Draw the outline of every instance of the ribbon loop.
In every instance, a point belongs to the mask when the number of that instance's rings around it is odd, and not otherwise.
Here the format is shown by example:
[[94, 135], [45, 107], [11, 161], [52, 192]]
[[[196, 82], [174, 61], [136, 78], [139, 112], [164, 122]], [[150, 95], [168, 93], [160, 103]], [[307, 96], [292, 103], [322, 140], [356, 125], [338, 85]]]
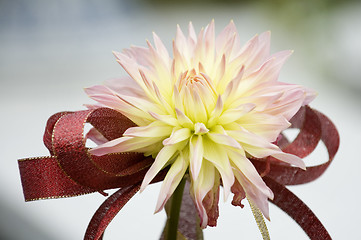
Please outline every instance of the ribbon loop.
[[[285, 164], [281, 164], [277, 161], [270, 161], [268, 164], [270, 169], [267, 174], [267, 176], [284, 185], [295, 185], [310, 182], [321, 176], [331, 163], [338, 149], [339, 141], [339, 137], [338, 132], [331, 120], [321, 113], [306, 106], [307, 107], [302, 107], [292, 120], [294, 125], [292, 127], [300, 128], [300, 132], [294, 141], [286, 146], [283, 151], [303, 157], [307, 156], [310, 153], [316, 148], [320, 140], [322, 140], [326, 147], [329, 154], [329, 159], [324, 163], [319, 165], [308, 167], [306, 171], [296, 167], [290, 166]], [[252, 162], [261, 173], [265, 167], [265, 159], [252, 159]]]
[[118, 112], [107, 108], [98, 108], [89, 110], [73, 112], [61, 112], [53, 115], [48, 120], [44, 135], [44, 144], [49, 150], [52, 156], [48, 157], [32, 158], [19, 160], [19, 167], [26, 201], [33, 200], [50, 198], [75, 196], [108, 189], [131, 186], [142, 180], [146, 172], [149, 168], [154, 160], [150, 157], [146, 158], [140, 153], [113, 154], [102, 156], [93, 156], [88, 153], [88, 149], [85, 144], [86, 140], [84, 137], [84, 126], [86, 122], [90, 123], [109, 140], [122, 136], [123, 132], [128, 128], [135, 125], [131, 121]]

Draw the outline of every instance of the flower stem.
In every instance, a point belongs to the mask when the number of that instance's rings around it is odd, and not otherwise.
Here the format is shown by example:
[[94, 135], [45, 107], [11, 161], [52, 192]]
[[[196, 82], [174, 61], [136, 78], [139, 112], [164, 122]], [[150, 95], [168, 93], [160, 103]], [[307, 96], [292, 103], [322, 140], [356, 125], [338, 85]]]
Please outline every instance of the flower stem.
[[181, 206], [183, 193], [186, 181], [186, 178], [183, 178], [181, 182], [179, 184], [174, 192], [172, 197], [171, 198], [171, 203], [168, 222], [168, 228], [166, 232], [166, 236], [165, 239], [168, 240], [173, 240], [177, 239], [178, 225]]

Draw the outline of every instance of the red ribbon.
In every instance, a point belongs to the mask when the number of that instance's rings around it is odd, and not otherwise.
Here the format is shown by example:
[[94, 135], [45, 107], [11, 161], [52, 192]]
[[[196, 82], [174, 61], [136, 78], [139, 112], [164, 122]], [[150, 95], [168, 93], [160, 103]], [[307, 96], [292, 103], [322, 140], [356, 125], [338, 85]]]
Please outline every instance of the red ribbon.
[[[284, 139], [282, 151], [293, 154], [302, 158], [308, 156], [317, 146], [321, 139], [328, 150], [329, 159], [325, 163], [315, 166], [307, 167], [306, 171], [298, 168], [281, 164], [275, 160], [268, 161], [267, 171], [267, 175], [263, 178], [266, 183], [274, 193], [274, 199], [270, 201], [283, 210], [298, 223], [309, 237], [313, 240], [330, 240], [331, 238], [327, 231], [313, 212], [295, 195], [286, 188], [285, 185], [296, 185], [306, 183], [314, 180], [321, 176], [332, 162], [339, 146], [339, 137], [337, 129], [331, 121], [323, 114], [307, 106], [300, 109], [300, 111], [291, 119], [292, 127], [301, 129], [295, 140], [291, 143]], [[253, 159], [252, 162], [260, 172], [265, 169], [265, 163], [264, 159]]]
[[[74, 112], [61, 112], [50, 117], [47, 123], [44, 136], [44, 144], [49, 149], [51, 156], [43, 157], [22, 159], [18, 160], [25, 201], [76, 196], [109, 189], [120, 188], [103, 203], [94, 215], [88, 226], [84, 239], [89, 240], [101, 239], [108, 224], [129, 200], [139, 189], [140, 183], [154, 160], [137, 153], [127, 153], [111, 154], [99, 157], [90, 155], [85, 145], [84, 130], [84, 125], [88, 122], [109, 140], [121, 137], [124, 131], [130, 127], [135, 126], [130, 120], [118, 112], [107, 108], [96, 109]], [[274, 159], [252, 159], [253, 163], [259, 172], [267, 175], [264, 180], [274, 193], [275, 197], [272, 202], [289, 214], [304, 230], [313, 239], [331, 239], [326, 230], [309, 208], [298, 198], [286, 189], [285, 185], [291, 185], [304, 183], [312, 181], [321, 176], [330, 164], [337, 151], [339, 143], [339, 137], [336, 128], [326, 116], [308, 107], [302, 107], [292, 120], [292, 127], [300, 128], [300, 132], [295, 140], [291, 144], [284, 137], [279, 143], [283, 151], [294, 154], [300, 157], [305, 157], [314, 150], [320, 139], [324, 142], [329, 154], [329, 160], [321, 165], [308, 167], [306, 171], [284, 164]], [[163, 169], [152, 182], [162, 181], [168, 169]]]
[[83, 136], [85, 122], [89, 122], [109, 140], [122, 136], [122, 133], [128, 128], [134, 126], [132, 122], [121, 114], [113, 110], [105, 108], [74, 112], [64, 112], [53, 115], [48, 121], [44, 136], [44, 142], [52, 156], [48, 157], [31, 158], [19, 160], [19, 166], [22, 182], [24, 195], [26, 201], [50, 198], [54, 198], [75, 196], [108, 189], [131, 186], [141, 181], [153, 161], [153, 158], [145, 158], [142, 154], [134, 153], [114, 154], [98, 157], [89, 154], [85, 144], [85, 140]]

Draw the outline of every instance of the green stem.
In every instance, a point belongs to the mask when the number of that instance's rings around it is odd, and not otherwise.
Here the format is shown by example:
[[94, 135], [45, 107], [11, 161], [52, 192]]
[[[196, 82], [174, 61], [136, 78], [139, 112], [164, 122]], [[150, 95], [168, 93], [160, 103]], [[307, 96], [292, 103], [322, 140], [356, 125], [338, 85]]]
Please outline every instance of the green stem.
[[172, 197], [171, 198], [171, 203], [169, 215], [168, 228], [166, 232], [166, 235], [165, 240], [177, 240], [178, 224], [182, 199], [184, 189], [186, 181], [186, 178], [183, 178], [181, 182], [179, 184], [174, 192]]

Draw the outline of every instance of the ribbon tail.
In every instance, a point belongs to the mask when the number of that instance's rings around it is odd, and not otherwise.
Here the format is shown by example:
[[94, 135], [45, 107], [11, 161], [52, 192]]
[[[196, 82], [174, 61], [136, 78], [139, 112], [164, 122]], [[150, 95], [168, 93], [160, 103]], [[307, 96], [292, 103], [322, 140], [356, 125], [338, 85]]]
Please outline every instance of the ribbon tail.
[[108, 225], [128, 201], [139, 191], [140, 187], [140, 182], [138, 184], [122, 188], [109, 197], [98, 209], [93, 216], [89, 224], [84, 237], [84, 240], [102, 240], [104, 232]]
[[264, 180], [268, 187], [270, 187], [274, 194], [274, 199], [270, 201], [280, 208], [296, 221], [298, 224], [310, 238], [312, 240], [332, 240], [330, 235], [317, 217], [307, 205], [294, 194], [290, 191], [283, 185], [268, 177], [264, 177]]
[[57, 159], [54, 157], [40, 157], [36, 158], [18, 159], [18, 164], [20, 173], [23, 190], [25, 201], [31, 201], [44, 199], [61, 198], [78, 196], [95, 192], [95, 190], [78, 184], [68, 177], [65, 173], [59, 166]]

